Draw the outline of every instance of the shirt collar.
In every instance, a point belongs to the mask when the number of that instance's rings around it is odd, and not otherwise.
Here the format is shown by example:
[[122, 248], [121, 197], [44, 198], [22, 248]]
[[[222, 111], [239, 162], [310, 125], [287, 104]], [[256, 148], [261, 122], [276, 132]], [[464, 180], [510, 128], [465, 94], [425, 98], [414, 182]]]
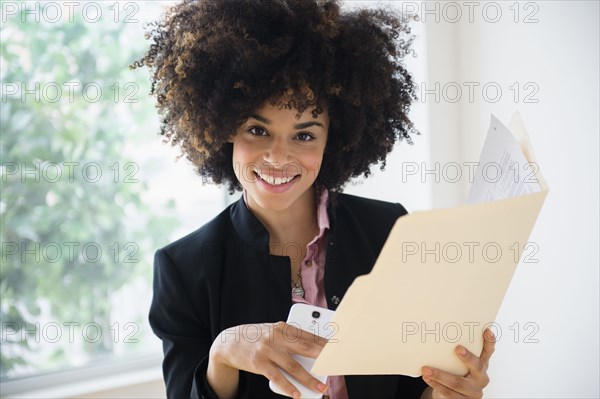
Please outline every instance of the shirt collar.
[[306, 245], [310, 252], [310, 248], [315, 248], [314, 244], [324, 236], [325, 230], [329, 229], [330, 225], [330, 222], [327, 208], [328, 202], [328, 194], [327, 190], [323, 190], [319, 203], [317, 207], [317, 218], [319, 233]]
[[330, 225], [329, 215], [327, 210], [329, 194], [327, 190], [323, 190], [322, 194], [321, 194], [319, 203], [317, 209], [317, 218], [318, 226], [320, 231], [320, 235], [322, 235], [325, 229], [329, 229]]

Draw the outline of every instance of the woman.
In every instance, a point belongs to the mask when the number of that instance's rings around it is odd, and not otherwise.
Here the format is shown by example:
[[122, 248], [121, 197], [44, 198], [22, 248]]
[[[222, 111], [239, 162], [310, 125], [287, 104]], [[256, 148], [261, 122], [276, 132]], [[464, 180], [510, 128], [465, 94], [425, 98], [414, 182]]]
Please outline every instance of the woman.
[[411, 33], [405, 22], [389, 10], [342, 11], [336, 0], [189, 0], [173, 7], [149, 33], [153, 42], [147, 55], [134, 66], [148, 65], [154, 70], [152, 90], [162, 117], [161, 133], [173, 144], [178, 144], [204, 177], [244, 193], [241, 198], [200, 229], [156, 252], [154, 294], [149, 318], [154, 332], [162, 339], [165, 357], [163, 365], [168, 397], [279, 397], [268, 389], [269, 379], [294, 398], [300, 393], [279, 371], [283, 369], [305, 386], [334, 398], [479, 397], [488, 381], [487, 365], [494, 343], [487, 339], [480, 358], [457, 347], [457, 353], [471, 371], [465, 376], [455, 376], [426, 366], [421, 379], [404, 376], [332, 376], [324, 386], [294, 361], [291, 354], [317, 357], [326, 340], [284, 324], [292, 303], [302, 302], [335, 309], [353, 279], [370, 271], [396, 219], [406, 213], [401, 205], [341, 194], [342, 187], [350, 178], [368, 174], [370, 165], [384, 161], [397, 139], [409, 141], [414, 130], [407, 113], [415, 94], [412, 78], [402, 65], [402, 58], [410, 53]]

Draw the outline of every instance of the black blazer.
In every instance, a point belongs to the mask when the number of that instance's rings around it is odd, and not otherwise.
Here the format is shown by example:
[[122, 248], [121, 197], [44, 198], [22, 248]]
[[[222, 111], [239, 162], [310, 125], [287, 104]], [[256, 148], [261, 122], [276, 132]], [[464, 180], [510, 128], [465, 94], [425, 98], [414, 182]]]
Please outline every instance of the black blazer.
[[[242, 197], [203, 227], [157, 251], [154, 266], [154, 292], [149, 318], [154, 333], [162, 339], [164, 353], [163, 372], [169, 398], [199, 397], [217, 398], [205, 379], [210, 345], [223, 329], [242, 324], [285, 321], [292, 304], [290, 290], [291, 273], [289, 257], [269, 255], [269, 238], [267, 230], [247, 208]], [[327, 208], [331, 227], [327, 236], [328, 242], [324, 280], [324, 286], [328, 307], [334, 311], [349, 286], [357, 276], [369, 273], [396, 219], [407, 212], [401, 205], [338, 193], [335, 203]], [[383, 376], [345, 376], [349, 398], [418, 398], [426, 386], [422, 379], [404, 376], [387, 375]], [[282, 398], [270, 390], [266, 377], [240, 371], [239, 398]]]

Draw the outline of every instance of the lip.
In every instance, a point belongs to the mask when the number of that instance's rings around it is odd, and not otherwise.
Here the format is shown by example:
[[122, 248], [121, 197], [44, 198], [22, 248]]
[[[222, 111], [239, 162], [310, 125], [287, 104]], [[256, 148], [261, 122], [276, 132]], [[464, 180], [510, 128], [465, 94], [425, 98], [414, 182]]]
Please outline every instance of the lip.
[[[256, 182], [259, 187], [268, 192], [273, 193], [282, 193], [287, 191], [300, 179], [300, 175], [296, 175], [293, 179], [286, 183], [281, 184], [277, 185], [272, 185], [264, 180], [255, 172], [257, 180]], [[286, 175], [280, 176], [273, 174], [269, 174], [269, 176], [283, 177]]]

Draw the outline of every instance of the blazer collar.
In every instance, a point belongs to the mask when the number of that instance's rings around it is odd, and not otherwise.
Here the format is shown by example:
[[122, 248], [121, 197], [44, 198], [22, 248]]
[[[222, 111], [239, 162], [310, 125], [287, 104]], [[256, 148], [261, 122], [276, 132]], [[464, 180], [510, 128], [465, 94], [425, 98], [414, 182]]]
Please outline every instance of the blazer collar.
[[233, 226], [240, 237], [247, 243], [252, 246], [257, 248], [262, 251], [269, 253], [269, 234], [267, 230], [254, 214], [249, 210], [244, 201], [243, 197], [240, 197], [240, 199], [231, 205], [230, 214]]

